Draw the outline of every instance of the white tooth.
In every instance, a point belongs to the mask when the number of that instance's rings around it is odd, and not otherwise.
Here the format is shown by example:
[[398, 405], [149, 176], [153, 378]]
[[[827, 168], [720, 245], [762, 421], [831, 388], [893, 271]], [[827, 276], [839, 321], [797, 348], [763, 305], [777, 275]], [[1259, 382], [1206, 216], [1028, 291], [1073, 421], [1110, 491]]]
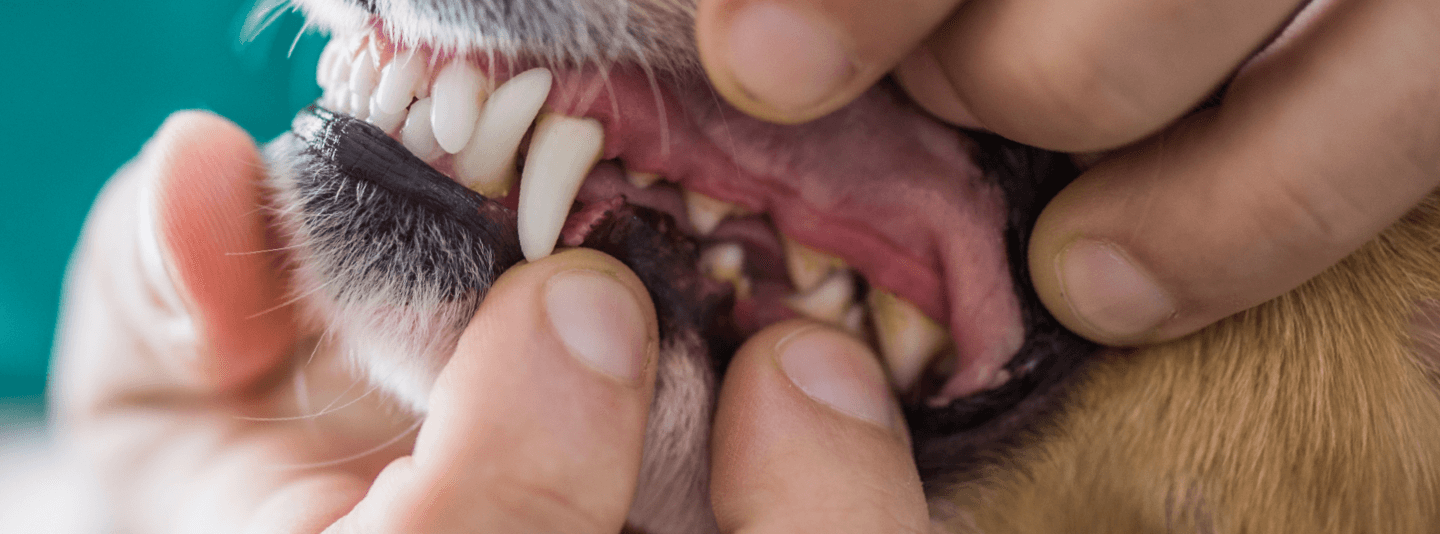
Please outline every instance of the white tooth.
[[503, 197], [513, 184], [515, 161], [520, 143], [546, 99], [551, 87], [552, 75], [547, 69], [532, 69], [515, 76], [496, 89], [484, 105], [468, 142], [455, 158], [455, 172], [457, 181], [489, 197]]
[[474, 129], [480, 110], [480, 103], [484, 98], [482, 91], [486, 80], [481, 72], [463, 58], [453, 60], [440, 71], [433, 85], [431, 120], [435, 138], [441, 147], [448, 153], [456, 153], [465, 147]]
[[348, 105], [351, 115], [357, 119], [362, 120], [368, 119], [369, 115], [369, 99], [362, 96], [355, 92], [351, 91], [348, 98], [349, 102]]
[[520, 245], [527, 260], [534, 261], [546, 257], [552, 252], [582, 181], [599, 158], [604, 145], [603, 128], [593, 119], [551, 115], [540, 118], [532, 136], [521, 183], [517, 211], [517, 222]]
[[370, 52], [367, 48], [357, 56], [352, 66], [348, 83], [349, 89], [358, 96], [360, 100], [368, 102], [379, 80], [379, 74], [374, 64], [374, 58], [370, 57]]
[[854, 302], [854, 282], [852, 274], [847, 270], [837, 270], [810, 291], [789, 296], [785, 303], [792, 309], [810, 318], [841, 325], [846, 314]]
[[626, 170], [626, 179], [633, 185], [638, 188], [644, 189], [649, 187], [660, 180], [661, 176], [657, 173], [637, 172]]
[[685, 190], [684, 195], [688, 214], [691, 224], [700, 235], [709, 235], [727, 217], [736, 211], [736, 205], [691, 191]]
[[700, 262], [708, 276], [716, 280], [723, 281], [733, 281], [743, 275], [743, 267], [745, 255], [743, 247], [737, 243], [721, 243], [708, 248], [701, 253]]
[[346, 43], [341, 43], [337, 45], [333, 60], [329, 67], [329, 71], [326, 76], [330, 81], [331, 85], [330, 89], [334, 89], [337, 86], [347, 83], [351, 73], [351, 68], [353, 61], [353, 57], [346, 49]]
[[396, 55], [381, 71], [379, 83], [374, 94], [375, 102], [372, 111], [382, 111], [387, 114], [395, 114], [401, 112], [410, 104], [416, 87], [426, 75], [426, 59], [412, 49]]
[[946, 329], [928, 317], [911, 303], [883, 290], [872, 288], [867, 297], [875, 330], [878, 348], [889, 369], [895, 386], [902, 391], [911, 388], [925, 368], [934, 358], [951, 344], [951, 338]]
[[428, 98], [416, 102], [411, 106], [410, 111], [402, 128], [400, 137], [403, 145], [414, 155], [427, 162], [432, 162], [443, 154], [443, 151], [438, 145], [434, 137], [430, 122], [431, 114], [432, 100]]
[[367, 120], [388, 134], [393, 134], [396, 130], [406, 118], [406, 111], [403, 107], [399, 112], [393, 113], [388, 113], [379, 109], [376, 102], [376, 97], [372, 96], [369, 105], [370, 115]]
[[786, 265], [791, 281], [798, 292], [807, 292], [823, 281], [833, 270], [846, 268], [844, 261], [792, 240], [782, 235], [782, 241], [785, 251]]
[[316, 78], [317, 84], [323, 89], [329, 89], [335, 80], [331, 76], [331, 71], [336, 61], [338, 61], [339, 47], [338, 43], [332, 39], [323, 50], [318, 63], [316, 71]]

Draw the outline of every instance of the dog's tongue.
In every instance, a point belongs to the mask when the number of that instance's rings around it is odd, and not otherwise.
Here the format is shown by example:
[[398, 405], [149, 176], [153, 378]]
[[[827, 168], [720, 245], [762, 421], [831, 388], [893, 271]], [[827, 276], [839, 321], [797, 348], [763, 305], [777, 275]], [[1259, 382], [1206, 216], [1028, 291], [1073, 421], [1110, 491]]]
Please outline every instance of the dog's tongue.
[[952, 330], [960, 358], [961, 368], [940, 393], [952, 397], [977, 391], [1020, 348], [1024, 332], [1005, 253], [1006, 205], [1000, 188], [985, 178], [973, 158], [973, 143], [961, 133], [930, 118], [884, 87], [872, 90], [844, 109], [808, 124], [784, 127], [755, 120], [722, 103], [704, 84], [692, 84], [693, 90], [658, 89], [649, 77], [637, 73], [581, 71], [557, 76], [547, 107], [566, 115], [593, 117], [605, 125], [607, 158], [619, 158], [632, 170], [657, 173], [690, 189], [770, 215], [782, 233], [801, 243], [830, 252], [861, 272], [870, 283], [903, 297]]

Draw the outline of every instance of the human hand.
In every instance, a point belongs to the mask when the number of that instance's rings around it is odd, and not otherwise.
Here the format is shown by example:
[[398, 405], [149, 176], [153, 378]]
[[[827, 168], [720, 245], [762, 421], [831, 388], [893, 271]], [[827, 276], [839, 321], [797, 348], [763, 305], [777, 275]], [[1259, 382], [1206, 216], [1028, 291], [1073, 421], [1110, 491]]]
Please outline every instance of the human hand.
[[[273, 253], [259, 186], [263, 171], [254, 143], [233, 124], [204, 112], [173, 115], [140, 156], [107, 187], [91, 216], [70, 276], [54, 389], [60, 437], [98, 472], [120, 528], [138, 532], [619, 532], [635, 488], [654, 380], [657, 343], [655, 311], [638, 279], [615, 259], [587, 249], [567, 251], [509, 270], [493, 285], [431, 393], [427, 418], [415, 422], [360, 386], [344, 361], [329, 359], [298, 328], [282, 286], [283, 273]], [[842, 334], [802, 321], [766, 329], [741, 349], [724, 384], [714, 435], [713, 496], [719, 520], [727, 531], [791, 532], [800, 527], [828, 532], [919, 531], [929, 519], [902, 420], [873, 353]], [[335, 400], [323, 409], [306, 403], [310, 398]]]
[[[735, 106], [759, 117], [786, 123], [808, 120], [844, 105], [888, 72], [925, 108], [944, 120], [1053, 150], [1082, 153], [1111, 151], [1048, 204], [1032, 235], [1029, 259], [1037, 290], [1048, 308], [1071, 330], [1107, 344], [1138, 344], [1173, 339], [1290, 290], [1344, 257], [1400, 217], [1440, 182], [1440, 63], [1440, 4], [1421, 0], [1319, 1], [1293, 17], [1305, 1], [1138, 1], [946, 0], [935, 2], [856, 0], [702, 0], [696, 28], [702, 59], [714, 85]], [[1227, 79], [1229, 83], [1219, 107], [1189, 113]]]

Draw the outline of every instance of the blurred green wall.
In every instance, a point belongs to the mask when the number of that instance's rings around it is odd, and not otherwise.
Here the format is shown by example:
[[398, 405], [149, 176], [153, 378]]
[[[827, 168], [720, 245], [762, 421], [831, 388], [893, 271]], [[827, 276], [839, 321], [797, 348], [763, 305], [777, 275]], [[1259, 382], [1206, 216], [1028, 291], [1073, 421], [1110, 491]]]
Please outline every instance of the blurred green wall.
[[92, 200], [108, 176], [135, 153], [171, 111], [187, 108], [209, 109], [234, 120], [262, 142], [283, 131], [294, 112], [319, 94], [312, 73], [326, 37], [311, 32], [301, 35], [303, 21], [299, 14], [286, 11], [249, 43], [241, 43], [242, 28], [255, 0], [96, 0], [77, 2], [7, 0], [0, 8], [0, 50], [6, 50], [9, 65], [0, 70], [0, 99], [5, 109], [0, 134], [0, 286], [0, 399], [43, 395], [64, 268]]

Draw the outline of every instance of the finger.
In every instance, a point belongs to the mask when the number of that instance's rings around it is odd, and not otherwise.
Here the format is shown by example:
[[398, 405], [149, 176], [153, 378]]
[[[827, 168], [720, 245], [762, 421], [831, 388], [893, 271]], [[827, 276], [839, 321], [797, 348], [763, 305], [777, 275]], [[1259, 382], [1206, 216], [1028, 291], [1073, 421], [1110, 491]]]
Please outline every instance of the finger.
[[281, 288], [273, 267], [274, 255], [255, 253], [267, 248], [259, 190], [263, 171], [254, 144], [244, 132], [226, 120], [204, 112], [180, 112], [169, 118], [141, 153], [106, 186], [90, 215], [69, 278], [59, 357], [61, 398], [95, 407], [130, 395], [130, 389], [162, 387], [205, 394], [240, 389], [276, 365], [294, 335], [289, 309], [259, 313], [280, 303]]
[[[924, 46], [920, 54], [932, 54], [935, 62], [909, 61], [902, 80], [935, 78], [928, 68], [940, 68], [966, 109], [986, 128], [1020, 142], [1061, 151], [1091, 151], [1123, 145], [1155, 131], [1196, 106], [1282, 26], [1304, 0], [1086, 0], [974, 0], [965, 4]], [[944, 85], [909, 84], [919, 102], [944, 101]]]
[[293, 311], [285, 303], [284, 278], [276, 267], [280, 262], [275, 244], [268, 234], [261, 186], [265, 171], [254, 142], [241, 128], [221, 117], [205, 112], [182, 112], [172, 115], [146, 150], [156, 166], [155, 213], [164, 262], [180, 297], [195, 320], [200, 347], [197, 359], [187, 363], [196, 380], [214, 390], [232, 390], [247, 384], [276, 366], [294, 338]]
[[891, 69], [953, 10], [960, 0], [702, 0], [695, 25], [702, 62], [715, 88], [733, 105], [759, 118], [784, 123], [799, 123], [821, 116], [851, 101]]
[[767, 328], [745, 344], [732, 361], [723, 384], [713, 432], [712, 501], [722, 531], [756, 533], [825, 532], [831, 533], [922, 532], [929, 530], [928, 512], [901, 415], [890, 393], [876, 356], [859, 342], [835, 330], [804, 321], [791, 321]]
[[639, 470], [645, 423], [652, 393], [658, 335], [653, 306], [639, 280], [617, 260], [595, 251], [576, 249], [507, 271], [493, 286], [433, 389], [429, 415], [418, 438], [413, 456], [391, 466], [357, 508], [336, 529], [357, 528], [359, 532], [615, 533], [621, 529], [634, 491]]
[[1440, 5], [1424, 1], [1386, 0], [1336, 4], [1309, 29], [1248, 67], [1234, 83], [1221, 106], [1186, 120], [1171, 132], [1101, 163], [1062, 192], [1044, 211], [1034, 233], [1029, 259], [1042, 299], [1065, 325], [1099, 342], [1123, 344], [1172, 339], [1289, 290], [1346, 256], [1408, 210], [1440, 182], [1440, 102], [1433, 97], [1440, 82], [1440, 68], [1430, 52], [1440, 48]]

